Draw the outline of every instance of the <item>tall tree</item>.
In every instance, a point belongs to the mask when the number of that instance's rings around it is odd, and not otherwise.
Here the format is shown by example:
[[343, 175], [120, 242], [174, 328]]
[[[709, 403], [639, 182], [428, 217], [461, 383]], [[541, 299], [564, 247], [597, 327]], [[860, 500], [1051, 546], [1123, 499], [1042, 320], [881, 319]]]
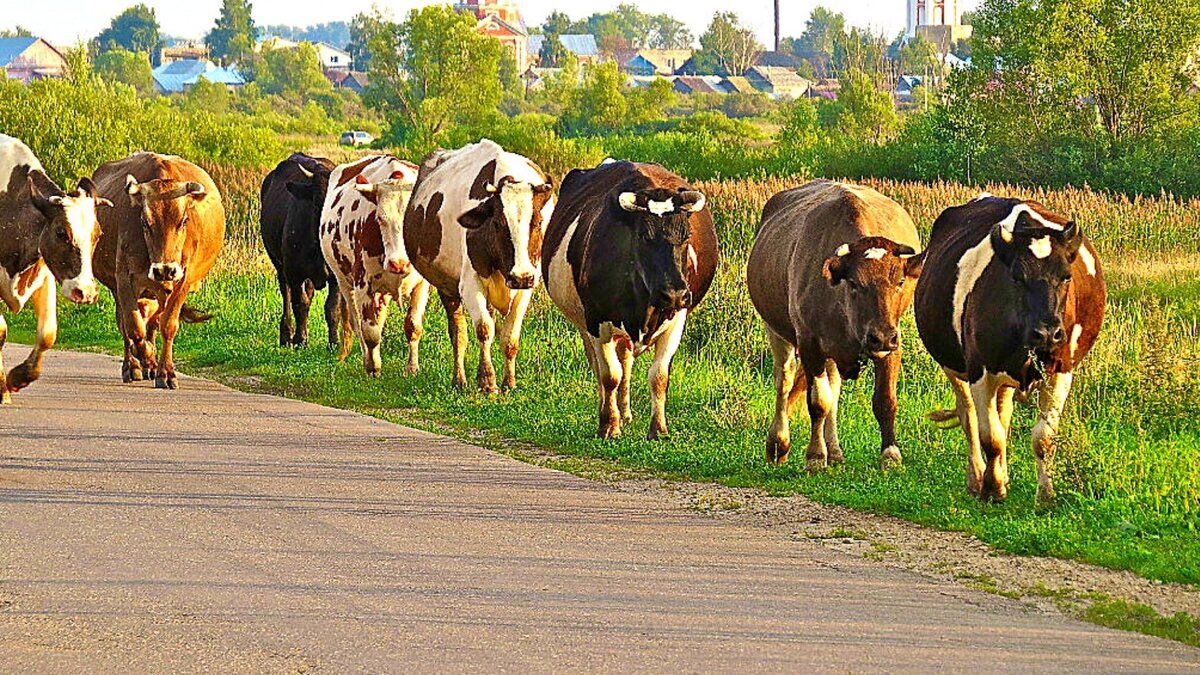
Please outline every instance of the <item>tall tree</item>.
[[384, 28], [382, 18], [377, 14], [360, 13], [354, 16], [349, 25], [349, 41], [346, 48], [351, 57], [356, 69], [362, 71], [369, 71], [370, 59], [369, 41]]
[[253, 53], [257, 37], [257, 32], [252, 16], [252, 6], [249, 0], [223, 0], [221, 10], [214, 27], [205, 39], [214, 56], [223, 64], [235, 63], [247, 55]]
[[846, 36], [846, 24], [844, 16], [823, 6], [817, 6], [811, 12], [801, 37], [793, 43], [793, 52], [809, 62], [817, 76], [826, 77], [832, 74], [832, 64], [836, 45]]
[[277, 94], [297, 100], [301, 100], [316, 93], [328, 92], [333, 87], [323, 73], [317, 49], [311, 43], [302, 42], [293, 49], [274, 49], [264, 48], [262, 55], [263, 64], [259, 67], [255, 81], [264, 93]]
[[144, 4], [136, 4], [126, 9], [112, 19], [109, 26], [96, 37], [95, 42], [98, 52], [119, 48], [132, 52], [141, 52], [148, 55], [154, 55], [160, 44], [160, 27], [156, 17], [155, 10]]
[[545, 35], [559, 35], [569, 33], [573, 25], [572, 21], [568, 15], [558, 10], [553, 10], [542, 25], [542, 30]]
[[693, 44], [695, 38], [684, 22], [667, 14], [658, 14], [650, 18], [651, 32], [646, 46], [657, 49], [689, 49]]
[[29, 37], [33, 37], [32, 31], [20, 25], [16, 25], [11, 28], [0, 29], [0, 38]]
[[705, 33], [700, 37], [701, 52], [697, 54], [696, 60], [699, 68], [706, 71], [711, 70], [720, 75], [740, 75], [752, 66], [763, 49], [750, 28], [743, 26], [734, 12], [716, 13]]
[[142, 95], [153, 93], [154, 89], [154, 83], [150, 60], [147, 54], [131, 51], [118, 47], [101, 52], [94, 60], [93, 69], [96, 74], [107, 81], [127, 84], [134, 87]]
[[476, 31], [476, 22], [471, 15], [454, 11], [449, 5], [432, 5], [411, 11], [402, 25], [377, 17], [380, 28], [369, 40], [371, 54], [370, 83], [365, 99], [368, 104], [382, 111], [394, 120], [391, 132], [392, 140], [427, 149], [439, 142], [443, 133], [458, 124], [477, 121], [495, 112], [502, 96], [499, 72], [502, 48], [498, 40]]

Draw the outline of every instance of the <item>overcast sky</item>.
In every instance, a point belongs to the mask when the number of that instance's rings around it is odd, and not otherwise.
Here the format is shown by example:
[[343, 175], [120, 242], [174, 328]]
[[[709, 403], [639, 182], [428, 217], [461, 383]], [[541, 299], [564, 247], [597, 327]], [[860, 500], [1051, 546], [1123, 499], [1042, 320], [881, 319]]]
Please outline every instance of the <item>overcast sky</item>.
[[[56, 44], [72, 44], [82, 39], [90, 39], [106, 26], [111, 18], [137, 0], [0, 0], [0, 28], [20, 24]], [[419, 0], [301, 0], [252, 0], [255, 22], [261, 25], [276, 24], [304, 25], [349, 19], [356, 13], [369, 10], [373, 3], [401, 18], [412, 7], [433, 3]], [[844, 13], [851, 24], [882, 30], [890, 36], [904, 29], [906, 0], [783, 0], [783, 35], [799, 35], [811, 8], [822, 3]], [[735, 9], [744, 21], [756, 30], [765, 44], [769, 44], [772, 33], [772, 0], [750, 0], [734, 3], [724, 0], [628, 0], [650, 13], [668, 12], [687, 22], [698, 37], [715, 12]], [[221, 0], [142, 0], [155, 9], [163, 31], [169, 35], [200, 38], [210, 29], [219, 11]], [[528, 24], [537, 26], [552, 9], [560, 9], [577, 19], [595, 12], [613, 9], [622, 0], [526, 0], [521, 4]], [[981, 0], [965, 0], [965, 9], [973, 9]]]

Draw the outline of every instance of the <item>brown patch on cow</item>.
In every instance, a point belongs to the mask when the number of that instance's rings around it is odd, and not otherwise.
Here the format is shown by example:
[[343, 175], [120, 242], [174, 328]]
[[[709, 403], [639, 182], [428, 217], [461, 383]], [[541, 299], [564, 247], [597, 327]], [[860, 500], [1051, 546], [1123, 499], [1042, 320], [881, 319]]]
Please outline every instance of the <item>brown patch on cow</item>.
[[40, 275], [44, 265], [43, 261], [39, 260], [35, 264], [31, 265], [19, 273], [14, 284], [14, 288], [18, 296], [24, 296], [30, 291]]
[[478, 201], [484, 200], [493, 195], [486, 190], [488, 185], [494, 184], [498, 161], [494, 158], [484, 165], [473, 181], [468, 194], [469, 198]]
[[336, 185], [339, 188], [350, 182], [355, 180], [368, 166], [378, 160], [380, 157], [368, 157], [347, 167], [340, 176]]
[[534, 192], [533, 197], [533, 215], [531, 219], [531, 225], [529, 245], [529, 252], [532, 262], [536, 265], [540, 262], [543, 243], [543, 234], [547, 225], [543, 220], [543, 209], [554, 195], [553, 190], [548, 190], [542, 193]]
[[511, 361], [517, 357], [519, 350], [519, 345], [515, 344], [509, 344], [505, 346], [505, 353], [506, 359]]
[[440, 211], [446, 198], [443, 193], [437, 192], [430, 199], [426, 206], [418, 207], [409, 210], [405, 218], [405, 243], [414, 256], [426, 260], [434, 260], [437, 256], [439, 251], [442, 232], [440, 217]]
[[476, 328], [476, 334], [477, 338], [481, 343], [489, 341], [492, 337], [490, 326], [484, 322], [480, 322]]
[[669, 378], [666, 376], [659, 376], [651, 379], [650, 384], [651, 394], [657, 398], [665, 397], [669, 387]]
[[356, 251], [360, 251], [369, 256], [378, 257], [384, 255], [384, 245], [376, 212], [371, 212], [360, 227], [359, 235], [356, 241]]
[[360, 203], [357, 201], [351, 203], [350, 208], [351, 212], [353, 212], [357, 210], [359, 206]]

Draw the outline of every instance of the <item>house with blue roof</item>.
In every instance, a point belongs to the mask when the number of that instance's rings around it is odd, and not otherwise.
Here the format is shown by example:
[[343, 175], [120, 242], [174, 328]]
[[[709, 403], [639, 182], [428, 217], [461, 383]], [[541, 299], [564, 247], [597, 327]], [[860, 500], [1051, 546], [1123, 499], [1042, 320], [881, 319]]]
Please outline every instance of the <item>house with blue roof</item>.
[[37, 37], [0, 38], [0, 69], [11, 79], [16, 79], [26, 83], [39, 79], [63, 77], [67, 71], [67, 62], [62, 54], [45, 40]]
[[[588, 34], [563, 34], [558, 36], [565, 49], [576, 57], [580, 63], [594, 63], [600, 60], [600, 51], [594, 35]], [[531, 35], [529, 39], [529, 53], [532, 60], [537, 61], [545, 42], [545, 35]]]
[[243, 86], [247, 82], [234, 68], [222, 68], [205, 59], [184, 59], [159, 66], [152, 71], [156, 89], [159, 93], [168, 94], [185, 92], [197, 83], [201, 77], [212, 83], [221, 84], [231, 88]]

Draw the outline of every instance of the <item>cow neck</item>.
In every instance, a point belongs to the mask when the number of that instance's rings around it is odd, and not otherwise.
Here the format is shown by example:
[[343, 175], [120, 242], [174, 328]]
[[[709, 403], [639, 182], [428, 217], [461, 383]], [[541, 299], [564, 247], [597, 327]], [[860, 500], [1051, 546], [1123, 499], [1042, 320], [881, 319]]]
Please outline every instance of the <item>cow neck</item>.
[[490, 222], [484, 226], [474, 230], [466, 230], [466, 244], [467, 254], [473, 269], [481, 278], [488, 278], [498, 272], [502, 271], [499, 256], [497, 236], [494, 228]]
[[11, 277], [37, 263], [41, 257], [39, 245], [42, 234], [49, 223], [34, 207], [17, 207], [15, 197], [8, 203], [11, 192], [0, 197], [0, 213], [12, 213], [17, 215], [0, 220], [0, 264], [7, 274]]

